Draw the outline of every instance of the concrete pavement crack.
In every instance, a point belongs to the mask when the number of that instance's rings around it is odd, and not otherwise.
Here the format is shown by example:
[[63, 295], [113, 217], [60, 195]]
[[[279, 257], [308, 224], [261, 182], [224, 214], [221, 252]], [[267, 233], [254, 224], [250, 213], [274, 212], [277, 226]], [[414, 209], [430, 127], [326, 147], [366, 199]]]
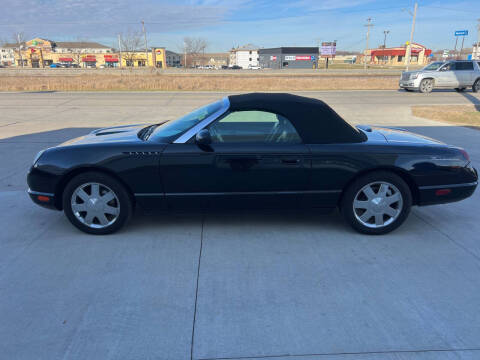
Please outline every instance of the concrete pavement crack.
[[190, 359], [193, 360], [194, 343], [195, 331], [196, 320], [197, 308], [198, 293], [201, 262], [202, 253], [203, 249], [203, 237], [204, 233], [205, 215], [202, 215], [201, 229], [200, 244], [199, 255], [198, 259], [197, 274], [196, 284], [195, 297], [194, 314], [192, 327], [191, 344], [190, 355]]
[[314, 357], [335, 356], [345, 356], [368, 355], [404, 354], [425, 353], [459, 352], [480, 351], [480, 348], [462, 348], [460, 349], [425, 349], [403, 350], [394, 350], [376, 351], [354, 352], [344, 352], [322, 353], [300, 354], [287, 354], [271, 355], [228, 357], [202, 358], [195, 359], [198, 360], [232, 360], [255, 359], [270, 359], [292, 357], [309, 357], [316, 356]]

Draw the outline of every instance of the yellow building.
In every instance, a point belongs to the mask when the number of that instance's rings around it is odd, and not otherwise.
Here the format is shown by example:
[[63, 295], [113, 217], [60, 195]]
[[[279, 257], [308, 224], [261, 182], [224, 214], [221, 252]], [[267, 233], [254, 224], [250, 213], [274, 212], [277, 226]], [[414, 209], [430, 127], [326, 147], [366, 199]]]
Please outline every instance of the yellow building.
[[98, 43], [92, 42], [56, 42], [49, 40], [40, 38], [36, 38], [19, 45], [15, 44], [7, 44], [12, 46], [16, 65], [27, 67], [40, 68], [60, 66], [89, 68], [110, 67], [139, 67], [144, 66], [160, 68], [166, 68], [165, 48], [153, 48], [146, 55], [145, 51], [123, 52], [121, 55], [113, 49]]
[[154, 67], [164, 69], [166, 68], [166, 59], [165, 48], [152, 48], [150, 52], [146, 53], [145, 51], [137, 51], [125, 52], [125, 51], [121, 53], [121, 67]]

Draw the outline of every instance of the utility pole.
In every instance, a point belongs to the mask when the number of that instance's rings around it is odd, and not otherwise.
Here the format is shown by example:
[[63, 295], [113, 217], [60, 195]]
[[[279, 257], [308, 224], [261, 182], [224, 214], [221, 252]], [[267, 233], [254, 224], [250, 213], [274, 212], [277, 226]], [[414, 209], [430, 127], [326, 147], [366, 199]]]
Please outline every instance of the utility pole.
[[24, 63], [22, 54], [21, 49], [22, 51], [21, 46], [22, 48], [21, 42], [20, 33], [17, 33], [17, 41], [19, 56], [22, 68], [24, 67]]
[[385, 56], [386, 44], [386, 38], [390, 31], [388, 30], [384, 30], [383, 33], [384, 33], [384, 37], [383, 52], [383, 58], [385, 64], [386, 62]]
[[121, 69], [122, 65], [122, 53], [121, 38], [121, 34], [118, 34], [118, 39], [119, 53], [119, 57], [120, 57], [119, 62], [119, 66]]
[[370, 18], [367, 19], [367, 24], [363, 26], [367, 27], [366, 43], [366, 47], [364, 57], [364, 69], [366, 72], [367, 68], [367, 53], [369, 48], [369, 44], [370, 28], [374, 26], [371, 22], [373, 20]]
[[187, 47], [185, 39], [184, 41], [184, 67], [186, 71], [187, 68]]
[[475, 57], [476, 60], [480, 60], [480, 19], [478, 19], [478, 23], [477, 28], [478, 32], [477, 35], [477, 39]]
[[[142, 25], [142, 29], [144, 37], [145, 48], [146, 56], [146, 66], [148, 66], [148, 49], [146, 33], [145, 28], [144, 22], [143, 20], [141, 21]], [[153, 58], [152, 56], [152, 60], [153, 62]]]
[[413, 41], [413, 37], [415, 29], [416, 16], [417, 12], [418, 4], [419, 3], [415, 2], [413, 15], [410, 11], [408, 11], [413, 18], [412, 23], [410, 39], [409, 43], [406, 50], [406, 71], [410, 70], [409, 69], [410, 62], [411, 58], [411, 49]]

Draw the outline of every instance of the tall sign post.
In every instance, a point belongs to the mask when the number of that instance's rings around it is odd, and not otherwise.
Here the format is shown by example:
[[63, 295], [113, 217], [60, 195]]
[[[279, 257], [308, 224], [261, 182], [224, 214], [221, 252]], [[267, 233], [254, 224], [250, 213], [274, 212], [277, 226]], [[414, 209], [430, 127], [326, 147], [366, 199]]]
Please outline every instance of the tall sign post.
[[458, 37], [462, 36], [462, 43], [460, 53], [460, 58], [462, 53], [464, 44], [465, 36], [468, 36], [468, 30], [459, 30], [455, 31], [456, 42], [455, 43], [455, 55], [456, 53], [457, 45], [458, 41]]

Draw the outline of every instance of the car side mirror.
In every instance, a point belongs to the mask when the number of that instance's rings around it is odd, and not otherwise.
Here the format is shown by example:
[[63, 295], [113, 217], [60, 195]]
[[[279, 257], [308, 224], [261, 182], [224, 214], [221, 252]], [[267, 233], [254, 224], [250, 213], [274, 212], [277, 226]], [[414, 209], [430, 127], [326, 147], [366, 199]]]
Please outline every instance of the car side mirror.
[[210, 133], [208, 129], [202, 129], [196, 134], [195, 139], [197, 145], [205, 147], [209, 147], [212, 142], [211, 134]]

